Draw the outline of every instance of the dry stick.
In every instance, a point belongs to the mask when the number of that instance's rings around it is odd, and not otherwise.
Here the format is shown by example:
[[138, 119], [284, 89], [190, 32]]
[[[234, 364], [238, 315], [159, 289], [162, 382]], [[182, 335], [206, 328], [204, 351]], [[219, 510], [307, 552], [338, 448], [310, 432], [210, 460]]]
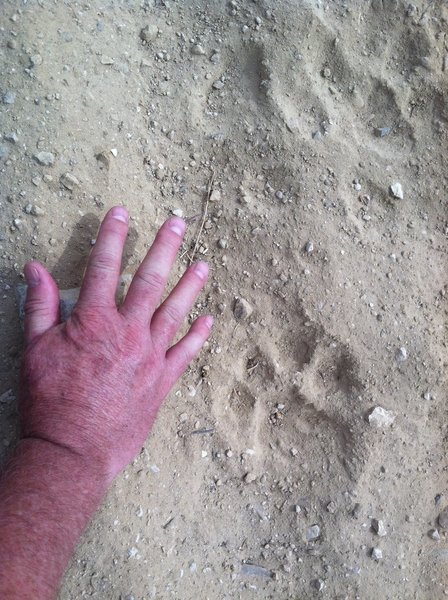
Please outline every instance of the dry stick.
[[[192, 265], [195, 255], [199, 242], [200, 237], [202, 233], [207, 216], [208, 212], [208, 207], [213, 187], [214, 178], [215, 174], [213, 171], [209, 181], [208, 186], [205, 205], [201, 223], [200, 227], [191, 256], [189, 256], [189, 264]], [[181, 256], [182, 259], [188, 252], [186, 250]]]

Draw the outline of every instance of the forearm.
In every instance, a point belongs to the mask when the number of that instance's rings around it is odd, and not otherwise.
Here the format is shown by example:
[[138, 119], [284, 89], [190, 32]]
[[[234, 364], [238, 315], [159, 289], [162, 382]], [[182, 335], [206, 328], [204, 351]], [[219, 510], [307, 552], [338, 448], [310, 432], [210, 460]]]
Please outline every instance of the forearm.
[[60, 580], [80, 536], [104, 495], [108, 484], [102, 474], [94, 471], [71, 451], [40, 439], [23, 439], [20, 443], [0, 478], [0, 598], [27, 600], [32, 599], [47, 600], [55, 598]]

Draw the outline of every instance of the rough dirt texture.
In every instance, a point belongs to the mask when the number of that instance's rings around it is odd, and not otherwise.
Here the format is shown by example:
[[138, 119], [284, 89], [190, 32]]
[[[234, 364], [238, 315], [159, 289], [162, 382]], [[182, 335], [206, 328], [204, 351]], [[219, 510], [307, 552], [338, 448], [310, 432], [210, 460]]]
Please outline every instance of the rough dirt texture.
[[170, 396], [143, 451], [116, 481], [82, 540], [63, 582], [60, 598], [141, 599], [325, 598], [332, 599], [439, 599], [448, 595], [448, 537], [436, 518], [447, 504], [446, 305], [448, 8], [443, 0], [247, 1], [3, 1], [1, 7], [1, 177], [1, 337], [0, 440], [4, 455], [17, 437], [15, 394], [21, 337], [13, 291], [25, 259], [43, 260], [64, 289], [78, 285], [100, 217], [115, 203], [124, 203], [133, 215], [125, 268], [135, 269], [159, 224], [176, 208], [191, 220], [177, 274], [184, 269], [199, 231], [209, 181], [214, 172], [213, 193], [196, 253], [211, 262], [211, 280], [194, 313], [209, 310], [218, 317], [210, 344]]

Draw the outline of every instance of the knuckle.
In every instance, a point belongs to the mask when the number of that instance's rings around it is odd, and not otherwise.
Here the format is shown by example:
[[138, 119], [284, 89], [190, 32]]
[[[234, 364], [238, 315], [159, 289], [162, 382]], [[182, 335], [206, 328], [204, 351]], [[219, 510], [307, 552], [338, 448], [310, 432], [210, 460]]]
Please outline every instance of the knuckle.
[[100, 271], [110, 272], [115, 270], [116, 262], [114, 255], [109, 252], [105, 251], [100, 251], [95, 254], [93, 261], [93, 267]]
[[29, 298], [26, 300], [24, 308], [25, 314], [37, 314], [44, 313], [48, 310], [46, 301], [43, 298], [37, 297], [33, 298]]
[[183, 315], [180, 309], [176, 305], [167, 303], [160, 306], [160, 313], [163, 321], [176, 325], [182, 321]]
[[135, 276], [137, 283], [145, 288], [148, 292], [158, 293], [164, 289], [165, 285], [165, 278], [156, 271], [148, 271], [138, 270]]

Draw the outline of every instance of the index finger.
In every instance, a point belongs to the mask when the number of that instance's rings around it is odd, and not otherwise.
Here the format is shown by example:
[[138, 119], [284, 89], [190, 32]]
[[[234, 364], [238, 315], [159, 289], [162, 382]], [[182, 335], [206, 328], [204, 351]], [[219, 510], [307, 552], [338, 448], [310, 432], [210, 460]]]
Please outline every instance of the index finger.
[[121, 206], [114, 206], [106, 215], [101, 224], [94, 247], [90, 255], [80, 292], [78, 304], [90, 304], [115, 307], [115, 294], [121, 267], [121, 260], [128, 229], [128, 214], [125, 208]]

